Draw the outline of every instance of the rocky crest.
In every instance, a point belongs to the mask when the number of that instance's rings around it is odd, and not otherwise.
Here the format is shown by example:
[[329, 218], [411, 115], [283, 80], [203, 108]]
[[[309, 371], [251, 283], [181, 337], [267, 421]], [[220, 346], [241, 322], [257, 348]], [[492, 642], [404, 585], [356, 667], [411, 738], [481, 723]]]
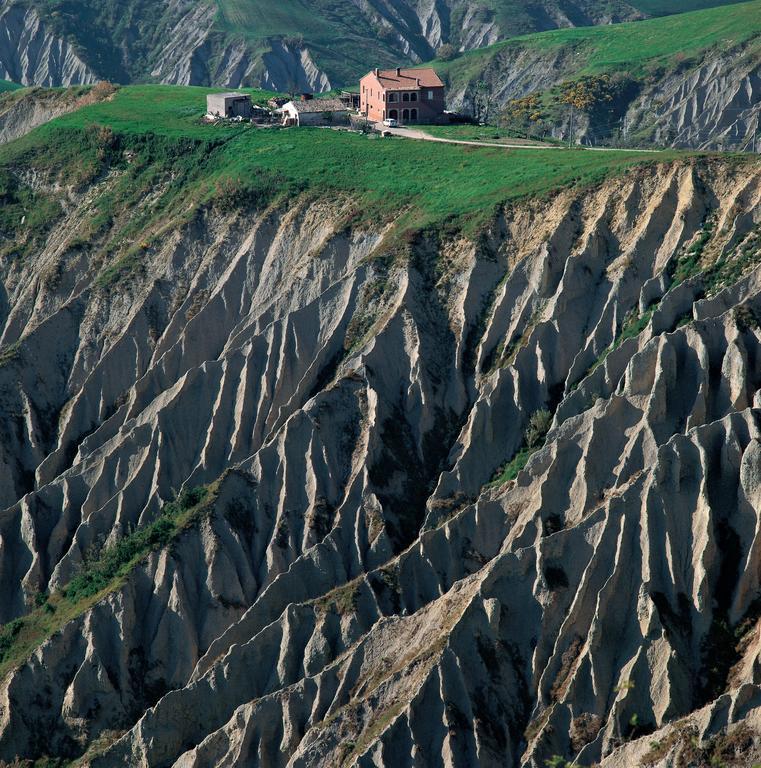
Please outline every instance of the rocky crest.
[[[115, 181], [112, 175], [68, 196], [69, 213], [28, 261], [2, 264], [0, 563], [0, 621], [26, 616], [38, 594], [68, 586], [96, 551], [151, 523], [177, 491], [215, 482], [214, 497], [196, 523], [126, 572], [119, 586], [72, 618], [4, 676], [0, 698], [0, 758], [79, 754], [92, 766], [361, 765], [541, 766], [554, 755], [609, 767], [659, 765], [700, 736], [706, 746], [749, 753], [761, 744], [758, 622], [761, 483], [761, 167], [701, 160], [641, 168], [590, 191], [570, 190], [503, 209], [480, 241], [428, 231], [395, 258], [384, 258], [384, 229], [345, 227], [341, 202], [309, 199], [265, 211], [208, 211], [170, 231], [146, 255], [144, 271], [114, 286], [97, 279], [101, 264], [70, 244], [96, 193]], [[526, 437], [533, 415], [551, 413], [547, 436]]]
[[262, 55], [241, 39], [229, 39], [221, 35], [215, 25], [216, 11], [212, 4], [170, 0], [155, 5], [156, 9], [151, 16], [141, 19], [139, 11], [133, 13], [121, 39], [115, 30], [105, 30], [112, 38], [95, 48], [90, 37], [103, 37], [100, 23], [98, 35], [86, 27], [72, 31], [81, 33], [76, 46], [33, 7], [22, 5], [15, 0], [1, 0], [0, 5], [0, 76], [25, 85], [56, 86], [93, 83], [105, 78], [120, 83], [150, 80], [172, 84], [195, 85], [214, 85], [233, 88], [254, 84], [278, 90], [297, 88], [320, 92], [331, 88], [328, 78], [315, 64], [306, 46], [272, 41], [267, 52]]

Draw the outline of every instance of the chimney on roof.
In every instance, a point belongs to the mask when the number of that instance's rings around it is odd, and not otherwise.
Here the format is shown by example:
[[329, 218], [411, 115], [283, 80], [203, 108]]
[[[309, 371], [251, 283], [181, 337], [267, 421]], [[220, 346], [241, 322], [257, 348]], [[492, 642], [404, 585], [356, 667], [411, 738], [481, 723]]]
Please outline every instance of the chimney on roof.
[[379, 73], [379, 69], [377, 68], [376, 67], [373, 71], [375, 76], [377, 77]]
[[400, 76], [401, 72], [401, 68], [399, 67], [397, 67], [396, 70], [396, 75], [399, 76]]

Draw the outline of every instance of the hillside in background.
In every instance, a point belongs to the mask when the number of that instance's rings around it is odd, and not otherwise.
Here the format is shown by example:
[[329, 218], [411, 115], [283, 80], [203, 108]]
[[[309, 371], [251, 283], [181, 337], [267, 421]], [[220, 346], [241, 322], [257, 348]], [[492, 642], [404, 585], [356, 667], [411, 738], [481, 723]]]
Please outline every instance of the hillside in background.
[[682, 11], [716, 2], [664, 0], [563, 0], [543, 0], [527, 3], [516, 0], [448, 0], [432, 3], [427, 0], [383, 0], [370, 4], [339, 0], [158, 0], [1, 0], [0, 11], [0, 74], [23, 84], [53, 85], [87, 83], [101, 78], [121, 83], [154, 81], [232, 87], [251, 85], [283, 90], [324, 90], [353, 83], [372, 66], [389, 66], [430, 60], [444, 43], [458, 50], [469, 50], [517, 35], [547, 29], [603, 24]]
[[513, 768], [600, 764], [601, 768], [745, 768], [761, 760], [761, 166], [756, 157], [553, 148], [516, 150], [436, 144], [329, 130], [203, 123], [204, 87], [102, 85], [64, 90], [23, 89], [0, 98], [17, 122], [58, 108], [66, 112], [0, 146], [0, 761], [14, 765], [152, 768], [422, 766]]
[[592, 102], [576, 114], [574, 138], [596, 143], [615, 142], [637, 145], [655, 144], [712, 148], [748, 148], [761, 113], [761, 2], [755, 1], [638, 22], [591, 28], [558, 30], [517, 38], [459, 56], [453, 60], [433, 64], [447, 82], [450, 107], [471, 109], [477, 83], [492, 101], [492, 116], [510, 101], [532, 95], [537, 97], [530, 112], [534, 117], [534, 125], [527, 119], [523, 128], [569, 138], [569, 109], [563, 105], [561, 83], [580, 82]]

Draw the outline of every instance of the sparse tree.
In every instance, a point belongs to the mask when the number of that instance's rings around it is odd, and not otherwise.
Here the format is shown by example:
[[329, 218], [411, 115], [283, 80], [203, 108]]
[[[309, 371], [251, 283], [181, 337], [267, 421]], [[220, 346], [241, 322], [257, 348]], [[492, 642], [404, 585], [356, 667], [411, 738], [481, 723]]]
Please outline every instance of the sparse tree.
[[290, 99], [295, 101], [300, 93], [299, 84], [297, 80], [293, 75], [294, 74], [289, 74], [286, 83], [285, 91], [288, 95]]
[[287, 36], [282, 39], [284, 45], [291, 50], [300, 50], [304, 45], [304, 38], [302, 34], [295, 34], [297, 35]]
[[436, 54], [437, 59], [444, 61], [449, 61], [455, 58], [457, 54], [457, 49], [450, 43], [445, 43], [437, 49]]
[[546, 409], [541, 409], [534, 412], [529, 419], [529, 424], [525, 432], [525, 437], [526, 443], [529, 448], [537, 448], [543, 443], [552, 422], [552, 414]]
[[492, 88], [485, 80], [480, 80], [473, 84], [466, 93], [465, 100], [472, 105], [472, 114], [475, 121], [479, 123], [488, 123], [494, 99]]
[[612, 76], [605, 74], [585, 77], [570, 81], [566, 81], [560, 84], [557, 99], [560, 104], [567, 105], [569, 109], [569, 142], [573, 142], [574, 126], [577, 111], [588, 115], [594, 112], [600, 113], [605, 109], [608, 113], [607, 118], [609, 122], [614, 116], [616, 99], [630, 86], [631, 82], [626, 76]]
[[539, 95], [535, 94], [530, 94], [526, 96], [508, 101], [499, 116], [499, 123], [506, 128], [525, 135], [530, 138], [542, 136], [546, 131], [546, 114]]
[[359, 131], [364, 134], [369, 134], [372, 130], [372, 125], [369, 120], [365, 119], [360, 119], [362, 120], [357, 120], [354, 124]]

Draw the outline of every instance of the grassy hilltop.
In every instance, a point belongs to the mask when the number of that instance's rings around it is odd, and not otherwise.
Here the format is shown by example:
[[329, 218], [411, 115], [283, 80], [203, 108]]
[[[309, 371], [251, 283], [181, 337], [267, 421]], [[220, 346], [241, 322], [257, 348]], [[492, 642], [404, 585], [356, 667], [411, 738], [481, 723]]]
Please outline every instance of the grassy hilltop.
[[20, 89], [22, 87], [16, 83], [6, 80], [0, 79], [0, 93], [4, 93], [6, 92]]
[[433, 63], [437, 70], [453, 84], [463, 83], [477, 76], [491, 65], [496, 65], [500, 56], [516, 54], [524, 50], [550, 54], [562, 51], [572, 54], [573, 66], [560, 75], [570, 77], [624, 71], [629, 77], [643, 77], [654, 73], [661, 68], [682, 65], [712, 50], [728, 51], [742, 45], [749, 45], [749, 53], [761, 50], [761, 0], [748, 2], [641, 21], [602, 26], [554, 30], [528, 35], [465, 53], [450, 61]]
[[[514, 150], [446, 145], [399, 139], [383, 140], [352, 133], [319, 129], [259, 129], [245, 124], [207, 125], [201, 122], [207, 88], [165, 86], [132, 86], [119, 89], [111, 99], [91, 105], [48, 123], [19, 140], [0, 148], [0, 167], [22, 166], [57, 172], [65, 183], [85, 184], [97, 179], [109, 166], [127, 171], [121, 183], [123, 200], [141, 194], [166, 173], [177, 179], [164, 203], [166, 216], [222, 196], [259, 203], [279, 197], [301, 193], [344, 196], [356, 209], [358, 215], [396, 217], [400, 211], [406, 212], [402, 222], [415, 227], [449, 218], [471, 225], [489, 218], [496, 205], [524, 196], [542, 194], [569, 184], [588, 184], [639, 163], [670, 157], [675, 153], [593, 152], [577, 149]], [[125, 152], [133, 153], [135, 159], [125, 166]], [[256, 100], [266, 99], [266, 92], [253, 91]]]

